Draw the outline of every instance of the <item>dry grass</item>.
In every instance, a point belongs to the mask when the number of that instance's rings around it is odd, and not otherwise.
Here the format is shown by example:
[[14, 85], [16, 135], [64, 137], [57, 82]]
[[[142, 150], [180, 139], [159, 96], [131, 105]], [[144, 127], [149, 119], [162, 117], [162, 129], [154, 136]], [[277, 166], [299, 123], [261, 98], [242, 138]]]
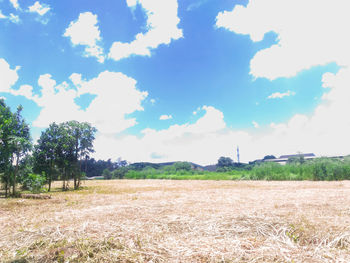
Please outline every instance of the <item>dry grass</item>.
[[81, 191], [60, 193], [54, 192], [51, 199], [45, 200], [17, 199], [0, 199], [0, 262], [7, 262], [350, 262], [350, 182], [261, 182], [205, 181], [115, 180], [117, 181], [87, 181]]

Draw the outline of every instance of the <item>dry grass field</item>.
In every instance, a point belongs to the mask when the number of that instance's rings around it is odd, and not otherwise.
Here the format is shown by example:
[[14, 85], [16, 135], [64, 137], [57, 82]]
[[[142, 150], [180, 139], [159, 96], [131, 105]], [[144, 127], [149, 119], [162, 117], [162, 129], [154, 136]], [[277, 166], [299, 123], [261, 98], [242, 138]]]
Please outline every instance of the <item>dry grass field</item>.
[[116, 180], [112, 181], [93, 181], [85, 182], [81, 191], [58, 192], [52, 193], [52, 199], [44, 200], [18, 199], [0, 199], [0, 262], [7, 262], [350, 262], [350, 182], [297, 182], [235, 181], [178, 181], [156, 180]]

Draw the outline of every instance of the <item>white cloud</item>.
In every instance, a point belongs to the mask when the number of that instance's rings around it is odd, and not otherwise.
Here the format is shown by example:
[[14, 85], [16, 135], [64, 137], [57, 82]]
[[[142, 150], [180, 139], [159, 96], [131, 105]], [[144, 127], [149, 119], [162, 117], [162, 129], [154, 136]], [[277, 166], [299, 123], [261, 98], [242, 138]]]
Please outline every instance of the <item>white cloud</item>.
[[178, 5], [177, 0], [165, 0], [161, 1], [153, 0], [127, 0], [127, 3], [130, 8], [134, 8], [138, 3], [142, 6], [146, 13], [147, 17], [147, 27], [148, 31], [145, 33], [140, 33], [135, 36], [135, 40], [129, 43], [118, 42], [114, 42], [110, 48], [109, 57], [115, 60], [119, 60], [133, 55], [150, 56], [151, 54], [151, 50], [156, 48], [162, 44], [170, 44], [171, 40], [176, 40], [183, 37], [182, 30], [177, 27], [180, 21], [177, 15]]
[[259, 128], [259, 124], [255, 121], [252, 121], [252, 123], [254, 127], [255, 128]]
[[[314, 0], [307, 1], [295, 0], [280, 1], [276, 0], [251, 0], [246, 7], [238, 5], [230, 12], [225, 11], [218, 14], [216, 25], [239, 34], [248, 34], [253, 41], [261, 41], [266, 33], [272, 31], [278, 35], [278, 43], [256, 53], [250, 63], [251, 73], [255, 78], [261, 77], [273, 80], [280, 77], [292, 77], [302, 70], [308, 69], [313, 66], [334, 62], [343, 67], [336, 74], [326, 73], [322, 77], [323, 87], [327, 88], [322, 97], [322, 101], [310, 115], [297, 114], [285, 123], [271, 123], [271, 131], [254, 138], [256, 151], [265, 150], [261, 155], [271, 152], [277, 154], [303, 152], [314, 152], [320, 155], [350, 154], [350, 143], [348, 137], [350, 130], [350, 122], [343, 113], [350, 112], [350, 54], [348, 50], [350, 39], [346, 33], [350, 18], [347, 13], [349, 6], [348, 1], [342, 0], [328, 1], [324, 0], [320, 1]], [[268, 97], [275, 98], [283, 97], [287, 93], [275, 93]]]
[[[45, 128], [53, 121], [62, 122], [74, 119], [80, 121], [86, 121], [97, 127], [100, 133], [107, 134], [111, 134], [120, 132], [136, 124], [135, 118], [128, 118], [127, 115], [137, 111], [143, 110], [141, 103], [148, 96], [147, 92], [142, 92], [137, 89], [135, 80], [121, 73], [105, 71], [101, 73], [95, 78], [88, 81], [81, 80], [81, 74], [72, 74], [71, 79], [80, 84], [74, 90], [65, 82], [58, 85], [56, 83], [49, 74], [41, 75], [38, 81], [38, 83], [41, 88], [41, 96], [31, 94], [32, 90], [30, 86], [22, 86], [16, 95], [22, 95], [36, 102], [42, 109], [37, 119], [33, 122], [33, 126]], [[84, 111], [75, 103], [75, 99], [84, 94], [91, 94], [96, 96]]]
[[19, 9], [20, 7], [18, 3], [18, 0], [9, 0], [15, 9]]
[[156, 101], [155, 99], [150, 99], [151, 104], [153, 105], [157, 102]]
[[85, 57], [96, 57], [100, 63], [104, 63], [104, 56], [102, 47], [100, 45], [101, 40], [100, 31], [98, 26], [98, 22], [97, 15], [95, 15], [90, 12], [86, 12], [84, 13], [80, 13], [79, 17], [77, 20], [70, 23], [63, 36], [69, 37], [73, 45], [81, 45], [85, 46]]
[[173, 118], [172, 115], [161, 115], [159, 119], [160, 120], [168, 120]]
[[33, 90], [32, 86], [28, 85], [23, 85], [19, 88], [21, 89], [15, 90], [11, 89], [10, 93], [13, 95], [18, 96], [23, 96], [30, 100], [33, 100]]
[[126, 0], [128, 7], [131, 7], [129, 8], [133, 7], [137, 5], [137, 0]]
[[39, 14], [41, 16], [45, 15], [46, 13], [50, 11], [50, 9], [51, 9], [49, 5], [45, 4], [41, 4], [39, 3], [41, 2], [37, 1], [31, 6], [29, 6], [28, 11], [30, 12]]
[[276, 0], [250, 0], [247, 6], [236, 5], [232, 11], [225, 11], [218, 14], [216, 25], [239, 34], [248, 34], [253, 41], [261, 41], [266, 33], [273, 31], [278, 35], [278, 43], [268, 48], [258, 51], [250, 63], [250, 72], [255, 78], [262, 77], [272, 80], [281, 77], [289, 77], [294, 76], [302, 70], [318, 65], [323, 65], [334, 62], [342, 66], [347, 65], [350, 60], [350, 53], [348, 49], [350, 45], [350, 39], [347, 33], [350, 20], [347, 10], [349, 10], [349, 2], [346, 0], [310, 0], [306, 1], [300, 0], [288, 0], [284, 1]]
[[10, 92], [11, 87], [16, 83], [18, 79], [18, 75], [17, 72], [19, 68], [19, 67], [14, 68], [16, 69], [11, 69], [10, 66], [5, 59], [0, 58], [0, 92]]
[[[138, 90], [136, 87], [137, 81], [121, 73], [105, 71], [99, 74], [97, 77], [90, 80], [83, 80], [81, 74], [73, 73], [70, 78], [75, 85], [75, 88], [64, 82], [57, 84], [50, 74], [41, 75], [38, 80], [41, 94], [34, 94], [32, 86], [28, 85], [23, 85], [17, 90], [11, 88], [18, 78], [17, 72], [18, 68], [12, 70], [5, 60], [0, 59], [0, 91], [17, 96], [23, 96], [28, 99], [33, 101], [42, 108], [38, 116], [33, 122], [34, 127], [44, 128], [54, 121], [59, 123], [71, 120], [83, 121], [87, 121], [97, 128], [100, 133], [106, 136], [118, 133], [137, 124], [136, 119], [127, 116], [136, 111], [142, 111], [143, 108], [141, 104], [148, 95], [147, 92]], [[74, 100], [85, 94], [96, 95], [87, 108], [83, 110]]]
[[280, 99], [284, 97], [292, 96], [295, 95], [295, 92], [288, 90], [287, 92], [283, 93], [277, 92], [273, 93], [266, 98], [271, 99], [278, 99], [276, 98]]
[[18, 15], [14, 15], [13, 13], [9, 13], [11, 14], [6, 18], [9, 19], [12, 23], [19, 24], [21, 21]]
[[0, 9], [0, 19], [5, 19], [8, 17], [4, 15]]
[[205, 115], [192, 124], [172, 125], [167, 129], [161, 130], [147, 129], [143, 130], [143, 137], [139, 138], [138, 137], [129, 135], [121, 138], [110, 137], [101, 135], [97, 137], [95, 145], [96, 153], [96, 157], [101, 158], [109, 158], [112, 156], [121, 156], [129, 161], [155, 161], [190, 160], [200, 163], [206, 163], [211, 162], [217, 158], [221, 154], [229, 154], [231, 150], [230, 143], [240, 139], [245, 140], [250, 136], [246, 133], [225, 131], [226, 125], [224, 121], [222, 112], [210, 106], [205, 106], [201, 108], [205, 111]]
[[197, 107], [197, 109], [191, 113], [194, 115], [197, 115], [198, 113], [201, 109], [201, 107]]

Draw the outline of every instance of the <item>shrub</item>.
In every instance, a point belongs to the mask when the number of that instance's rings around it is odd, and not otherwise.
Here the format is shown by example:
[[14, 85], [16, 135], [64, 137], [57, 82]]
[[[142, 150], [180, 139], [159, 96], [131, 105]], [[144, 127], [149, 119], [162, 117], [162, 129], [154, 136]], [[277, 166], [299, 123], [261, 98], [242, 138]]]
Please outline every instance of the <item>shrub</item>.
[[43, 185], [44, 186], [46, 179], [44, 176], [37, 174], [30, 173], [23, 179], [22, 184], [22, 189], [31, 191], [33, 193], [39, 193], [42, 189]]

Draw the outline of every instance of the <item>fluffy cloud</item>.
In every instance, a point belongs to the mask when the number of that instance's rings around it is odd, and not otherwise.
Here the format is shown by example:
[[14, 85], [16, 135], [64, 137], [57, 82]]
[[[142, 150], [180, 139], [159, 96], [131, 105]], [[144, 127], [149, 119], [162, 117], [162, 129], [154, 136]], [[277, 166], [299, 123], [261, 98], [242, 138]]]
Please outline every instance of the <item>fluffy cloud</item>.
[[81, 45], [85, 46], [85, 56], [90, 57], [96, 57], [100, 63], [104, 62], [103, 48], [99, 44], [101, 40], [100, 31], [98, 25], [97, 27], [98, 22], [97, 15], [95, 15], [90, 12], [86, 12], [80, 14], [78, 19], [70, 23], [63, 36], [70, 38], [71, 42], [74, 46], [77, 45]]
[[1, 58], [0, 59], [0, 92], [10, 92], [11, 86], [15, 84], [17, 82], [18, 78], [17, 69], [18, 71], [19, 67], [14, 68], [16, 69], [11, 69], [9, 63], [8, 65], [7, 61]]
[[151, 50], [156, 48], [162, 44], [168, 44], [173, 40], [183, 37], [182, 30], [177, 27], [180, 20], [177, 15], [178, 5], [177, 0], [165, 0], [161, 1], [153, 0], [127, 0], [127, 3], [130, 8], [134, 8], [138, 3], [142, 6], [146, 13], [147, 17], [147, 27], [149, 30], [145, 33], [140, 33], [135, 36], [135, 40], [129, 43], [115, 42], [112, 45], [108, 56], [116, 61], [133, 55], [150, 56], [151, 54]]
[[[33, 101], [42, 108], [39, 115], [33, 123], [34, 127], [44, 128], [54, 121], [58, 123], [71, 120], [85, 121], [89, 122], [96, 127], [100, 133], [105, 135], [118, 133], [128, 128], [133, 126], [137, 123], [135, 118], [129, 118], [128, 115], [134, 112], [144, 110], [141, 104], [148, 95], [147, 92], [138, 90], [136, 87], [137, 82], [133, 79], [121, 73], [105, 71], [99, 74], [97, 77], [90, 80], [83, 80], [80, 74], [72, 74], [70, 78], [76, 88], [71, 87], [67, 82], [57, 84], [50, 74], [41, 75], [38, 80], [41, 94], [34, 94], [32, 86], [28, 85], [23, 85], [17, 90], [10, 87], [18, 80], [17, 69], [11, 69], [6, 60], [0, 59], [0, 76], [7, 76], [0, 79], [0, 92], [5, 92], [17, 96], [23, 96]], [[85, 94], [96, 95], [87, 108], [83, 110], [76, 103], [76, 99]]]
[[46, 4], [41, 4], [39, 3], [41, 2], [37, 1], [31, 6], [29, 6], [28, 11], [34, 13], [36, 13], [41, 16], [45, 15], [46, 13], [50, 11], [50, 6]]
[[192, 124], [173, 125], [166, 129], [162, 130], [146, 129], [142, 131], [143, 135], [141, 138], [131, 135], [120, 138], [109, 137], [101, 135], [97, 137], [95, 145], [97, 157], [102, 158], [107, 158], [121, 156], [130, 161], [160, 161], [183, 160], [191, 160], [203, 164], [212, 162], [223, 154], [230, 154], [232, 150], [232, 145], [239, 140], [241, 142], [249, 140], [249, 135], [244, 132], [234, 132], [226, 130], [226, 125], [224, 121], [222, 112], [211, 106], [205, 106], [201, 108], [205, 111], [205, 115]]
[[130, 114], [136, 111], [142, 111], [143, 109], [141, 102], [148, 96], [148, 92], [140, 91], [136, 88], [137, 81], [121, 73], [119, 73], [106, 71], [99, 74], [99, 76], [87, 82], [83, 82], [81, 86], [78, 90], [78, 95], [89, 93], [97, 96], [91, 103], [86, 110], [86, 114], [91, 122], [96, 125], [100, 132], [105, 133], [114, 133], [122, 131], [133, 126], [137, 123], [135, 118], [126, 118], [126, 115]]
[[15, 9], [19, 9], [20, 7], [18, 3], [18, 0], [10, 0], [10, 2]]
[[2, 13], [0, 9], [0, 19], [6, 19], [13, 23], [18, 24], [21, 22], [21, 21], [18, 15], [14, 15], [13, 13], [9, 13], [11, 14], [7, 16]]
[[266, 98], [270, 99], [281, 99], [281, 98], [295, 95], [295, 92], [293, 92], [289, 90], [287, 92], [283, 93], [277, 92], [273, 93]]
[[161, 115], [159, 119], [162, 120], [168, 120], [173, 118], [172, 115]]
[[350, 17], [347, 11], [350, 3], [346, 0], [311, 0], [307, 1], [299, 0], [288, 0], [284, 1], [274, 0], [250, 0], [247, 6], [236, 5], [232, 11], [225, 11], [218, 14], [216, 25], [239, 34], [248, 34], [253, 41], [261, 41], [266, 33], [271, 32], [275, 32], [278, 36], [278, 43], [271, 46], [256, 53], [250, 64], [251, 74], [255, 77], [263, 77], [271, 80], [281, 77], [289, 77], [294, 76], [302, 70], [318, 65], [324, 65], [331, 62], [336, 62], [339, 66], [349, 65], [350, 57], [350, 53], [348, 49], [350, 45], [350, 39], [347, 33], [347, 27], [350, 23]]
[[[65, 82], [59, 85], [53, 80], [49, 74], [40, 76], [38, 83], [41, 87], [41, 96], [32, 96], [32, 98], [39, 106], [43, 107], [38, 117], [33, 123], [34, 126], [41, 127], [47, 127], [52, 121], [61, 122], [74, 119], [80, 121], [86, 121], [92, 123], [102, 134], [111, 134], [120, 132], [136, 124], [135, 118], [127, 118], [126, 115], [137, 111], [143, 110], [141, 103], [147, 96], [147, 92], [142, 92], [136, 89], [136, 81], [121, 73], [105, 71], [101, 73], [95, 78], [88, 81], [79, 80], [79, 85], [77, 89], [73, 89]], [[75, 99], [84, 94], [91, 94], [96, 96], [84, 111], [75, 103]], [[73, 74], [70, 79], [77, 81], [78, 74]]]
[[[328, 1], [324, 0], [320, 1], [314, 0], [307, 1], [295, 0], [280, 1], [276, 0], [250, 0], [246, 7], [238, 5], [231, 11], [225, 11], [218, 14], [216, 25], [239, 34], [248, 34], [253, 41], [261, 41], [266, 33], [272, 31], [278, 35], [278, 43], [270, 47], [257, 52], [250, 63], [251, 73], [254, 77], [261, 77], [273, 80], [279, 77], [291, 77], [301, 71], [317, 65], [324, 65], [331, 62], [335, 62], [342, 67], [336, 74], [330, 73], [324, 73], [322, 80], [325, 89], [321, 104], [317, 106], [313, 113], [308, 115], [297, 114], [285, 123], [271, 123], [269, 132], [254, 138], [257, 151], [265, 148], [265, 154], [270, 152], [275, 154], [294, 153], [298, 151], [307, 152], [314, 152], [321, 155], [349, 154], [350, 143], [347, 138], [350, 131], [350, 122], [343, 115], [350, 110], [350, 54], [348, 50], [350, 39], [347, 35], [347, 26], [350, 22], [350, 18], [347, 13], [348, 1], [342, 0]], [[279, 98], [293, 93], [275, 93], [268, 97]]]
[[0, 19], [6, 19], [7, 17], [3, 14], [1, 10], [0, 11]]
[[21, 22], [21, 21], [18, 15], [15, 15], [11, 13], [8, 17], [9, 20], [13, 23], [17, 24]]

